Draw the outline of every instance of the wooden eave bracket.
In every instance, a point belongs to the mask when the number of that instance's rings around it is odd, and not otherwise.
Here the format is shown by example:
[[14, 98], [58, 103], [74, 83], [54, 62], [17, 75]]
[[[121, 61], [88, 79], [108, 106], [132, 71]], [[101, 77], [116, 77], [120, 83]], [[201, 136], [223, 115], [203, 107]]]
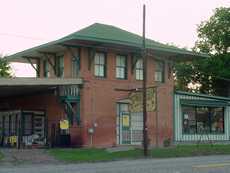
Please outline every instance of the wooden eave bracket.
[[131, 57], [131, 70], [132, 74], [133, 74], [136, 64], [138, 60], [139, 59], [141, 59], [139, 57], [134, 54], [132, 54]]
[[96, 50], [94, 49], [96, 48], [89, 48], [88, 51], [88, 69], [90, 72], [92, 64], [93, 63], [93, 59], [95, 55]]
[[77, 57], [74, 53], [74, 51], [73, 51], [71, 46], [65, 46], [70, 53], [73, 58], [76, 59], [77, 62], [80, 63], [80, 49], [78, 46], [78, 50]]
[[[70, 53], [74, 61], [75, 60], [76, 60], [78, 68], [77, 75], [78, 76], [79, 76], [80, 66], [80, 57], [81, 51], [80, 53], [81, 49], [80, 47], [65, 45], [61, 45], [67, 48], [66, 49], [70, 52]], [[77, 48], [78, 49], [77, 54], [78, 55], [75, 54], [72, 48]]]
[[34, 65], [31, 59], [33, 59], [38, 60], [36, 61], [40, 63], [40, 59], [38, 57], [34, 57], [24, 56], [22, 57], [24, 58], [29, 62], [32, 67], [36, 72], [37, 74], [41, 73], [39, 71], [39, 66], [38, 68], [39, 64], [36, 68]]
[[56, 55], [56, 53], [48, 52], [39, 52], [39, 53], [43, 54], [45, 60], [46, 58], [48, 62], [51, 66], [54, 72], [55, 76], [57, 76], [57, 74], [56, 65], [53, 63], [52, 62], [50, 59], [50, 56], [52, 56], [52, 57], [55, 61]]
[[[77, 124], [80, 125], [80, 115], [78, 113], [79, 110], [78, 109], [76, 113], [72, 106], [68, 100], [65, 100], [64, 102], [71, 111], [72, 115], [77, 117]], [[71, 120], [71, 125], [73, 123]], [[79, 102], [76, 103], [79, 104]], [[68, 114], [68, 111], [67, 112]], [[68, 116], [68, 118], [69, 118], [69, 117]]]

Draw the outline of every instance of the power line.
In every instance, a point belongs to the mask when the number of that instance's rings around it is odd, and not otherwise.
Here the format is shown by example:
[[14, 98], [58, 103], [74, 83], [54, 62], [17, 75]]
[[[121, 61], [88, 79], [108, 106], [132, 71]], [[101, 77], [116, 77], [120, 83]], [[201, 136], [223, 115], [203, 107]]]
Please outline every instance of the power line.
[[222, 80], [229, 82], [230, 82], [230, 79], [229, 78], [225, 78], [217, 76], [213, 76], [214, 78]]
[[230, 78], [225, 78], [220, 76], [216, 76], [213, 74], [208, 73], [204, 72], [201, 72], [201, 74], [204, 74], [213, 78], [223, 80], [227, 82], [230, 82]]
[[12, 37], [21, 38], [33, 40], [40, 40], [47, 41], [47, 39], [36, 37], [29, 36], [17, 34], [5, 33], [0, 33], [1, 36]]

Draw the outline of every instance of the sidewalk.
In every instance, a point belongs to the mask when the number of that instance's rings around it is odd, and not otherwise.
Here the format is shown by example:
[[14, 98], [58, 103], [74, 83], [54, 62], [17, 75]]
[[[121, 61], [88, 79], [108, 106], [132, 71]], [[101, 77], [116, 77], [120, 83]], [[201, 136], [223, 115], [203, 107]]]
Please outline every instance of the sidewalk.
[[29, 164], [53, 164], [61, 162], [59, 161], [58, 161], [48, 154], [46, 150], [42, 149], [19, 149], [21, 150], [15, 149], [0, 149], [0, 150], [4, 156], [3, 160], [0, 163], [0, 165], [10, 165]]

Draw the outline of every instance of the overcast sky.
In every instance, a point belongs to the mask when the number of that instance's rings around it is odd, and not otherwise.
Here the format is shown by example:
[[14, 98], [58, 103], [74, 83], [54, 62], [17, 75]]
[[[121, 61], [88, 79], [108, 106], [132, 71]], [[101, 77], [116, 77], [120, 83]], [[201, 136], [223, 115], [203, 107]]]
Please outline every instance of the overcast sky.
[[[123, 29], [140, 34], [142, 33], [142, 4], [146, 3], [147, 7], [146, 30], [147, 37], [164, 43], [173, 43], [181, 47], [185, 47], [189, 48], [193, 47], [197, 37], [196, 29], [198, 24], [202, 21], [207, 20], [213, 13], [214, 9], [221, 6], [230, 7], [230, 0], [0, 0], [0, 23], [0, 54], [8, 55], [46, 42], [54, 40], [71, 33], [96, 22], [114, 25]], [[26, 69], [21, 70], [20, 66], [16, 66], [16, 73], [20, 76]]]

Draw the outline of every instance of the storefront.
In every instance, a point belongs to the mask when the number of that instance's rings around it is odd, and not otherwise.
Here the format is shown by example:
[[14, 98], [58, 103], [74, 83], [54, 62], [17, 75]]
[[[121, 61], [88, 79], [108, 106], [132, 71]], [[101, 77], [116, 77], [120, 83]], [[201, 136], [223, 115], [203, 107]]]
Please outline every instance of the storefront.
[[44, 111], [22, 110], [13, 110], [9, 111], [0, 111], [0, 145], [4, 147], [17, 147], [17, 148], [21, 147], [26, 148], [36, 146], [43, 146], [46, 144], [47, 140], [47, 134], [45, 130], [47, 125], [45, 113]]
[[[67, 143], [61, 139], [68, 135], [68, 146], [72, 145], [71, 141], [77, 143], [82, 141], [77, 141], [74, 135], [70, 141], [70, 135], [75, 134], [76, 136], [77, 132], [70, 134], [74, 123], [76, 128], [80, 121], [80, 106], [79, 85], [82, 81], [78, 79], [58, 79], [14, 78], [12, 79], [1, 79], [0, 88], [0, 147], [35, 148], [42, 147], [47, 145], [52, 146], [58, 146], [67, 145]], [[60, 127], [60, 123], [64, 120], [68, 120], [70, 126], [64, 127], [64, 131]]]
[[229, 141], [230, 139], [229, 135], [230, 133], [229, 125], [230, 121], [230, 98], [210, 96], [201, 94], [196, 94], [176, 91], [174, 98], [174, 138], [175, 142], [194, 142], [211, 141], [209, 142], [218, 141]]

